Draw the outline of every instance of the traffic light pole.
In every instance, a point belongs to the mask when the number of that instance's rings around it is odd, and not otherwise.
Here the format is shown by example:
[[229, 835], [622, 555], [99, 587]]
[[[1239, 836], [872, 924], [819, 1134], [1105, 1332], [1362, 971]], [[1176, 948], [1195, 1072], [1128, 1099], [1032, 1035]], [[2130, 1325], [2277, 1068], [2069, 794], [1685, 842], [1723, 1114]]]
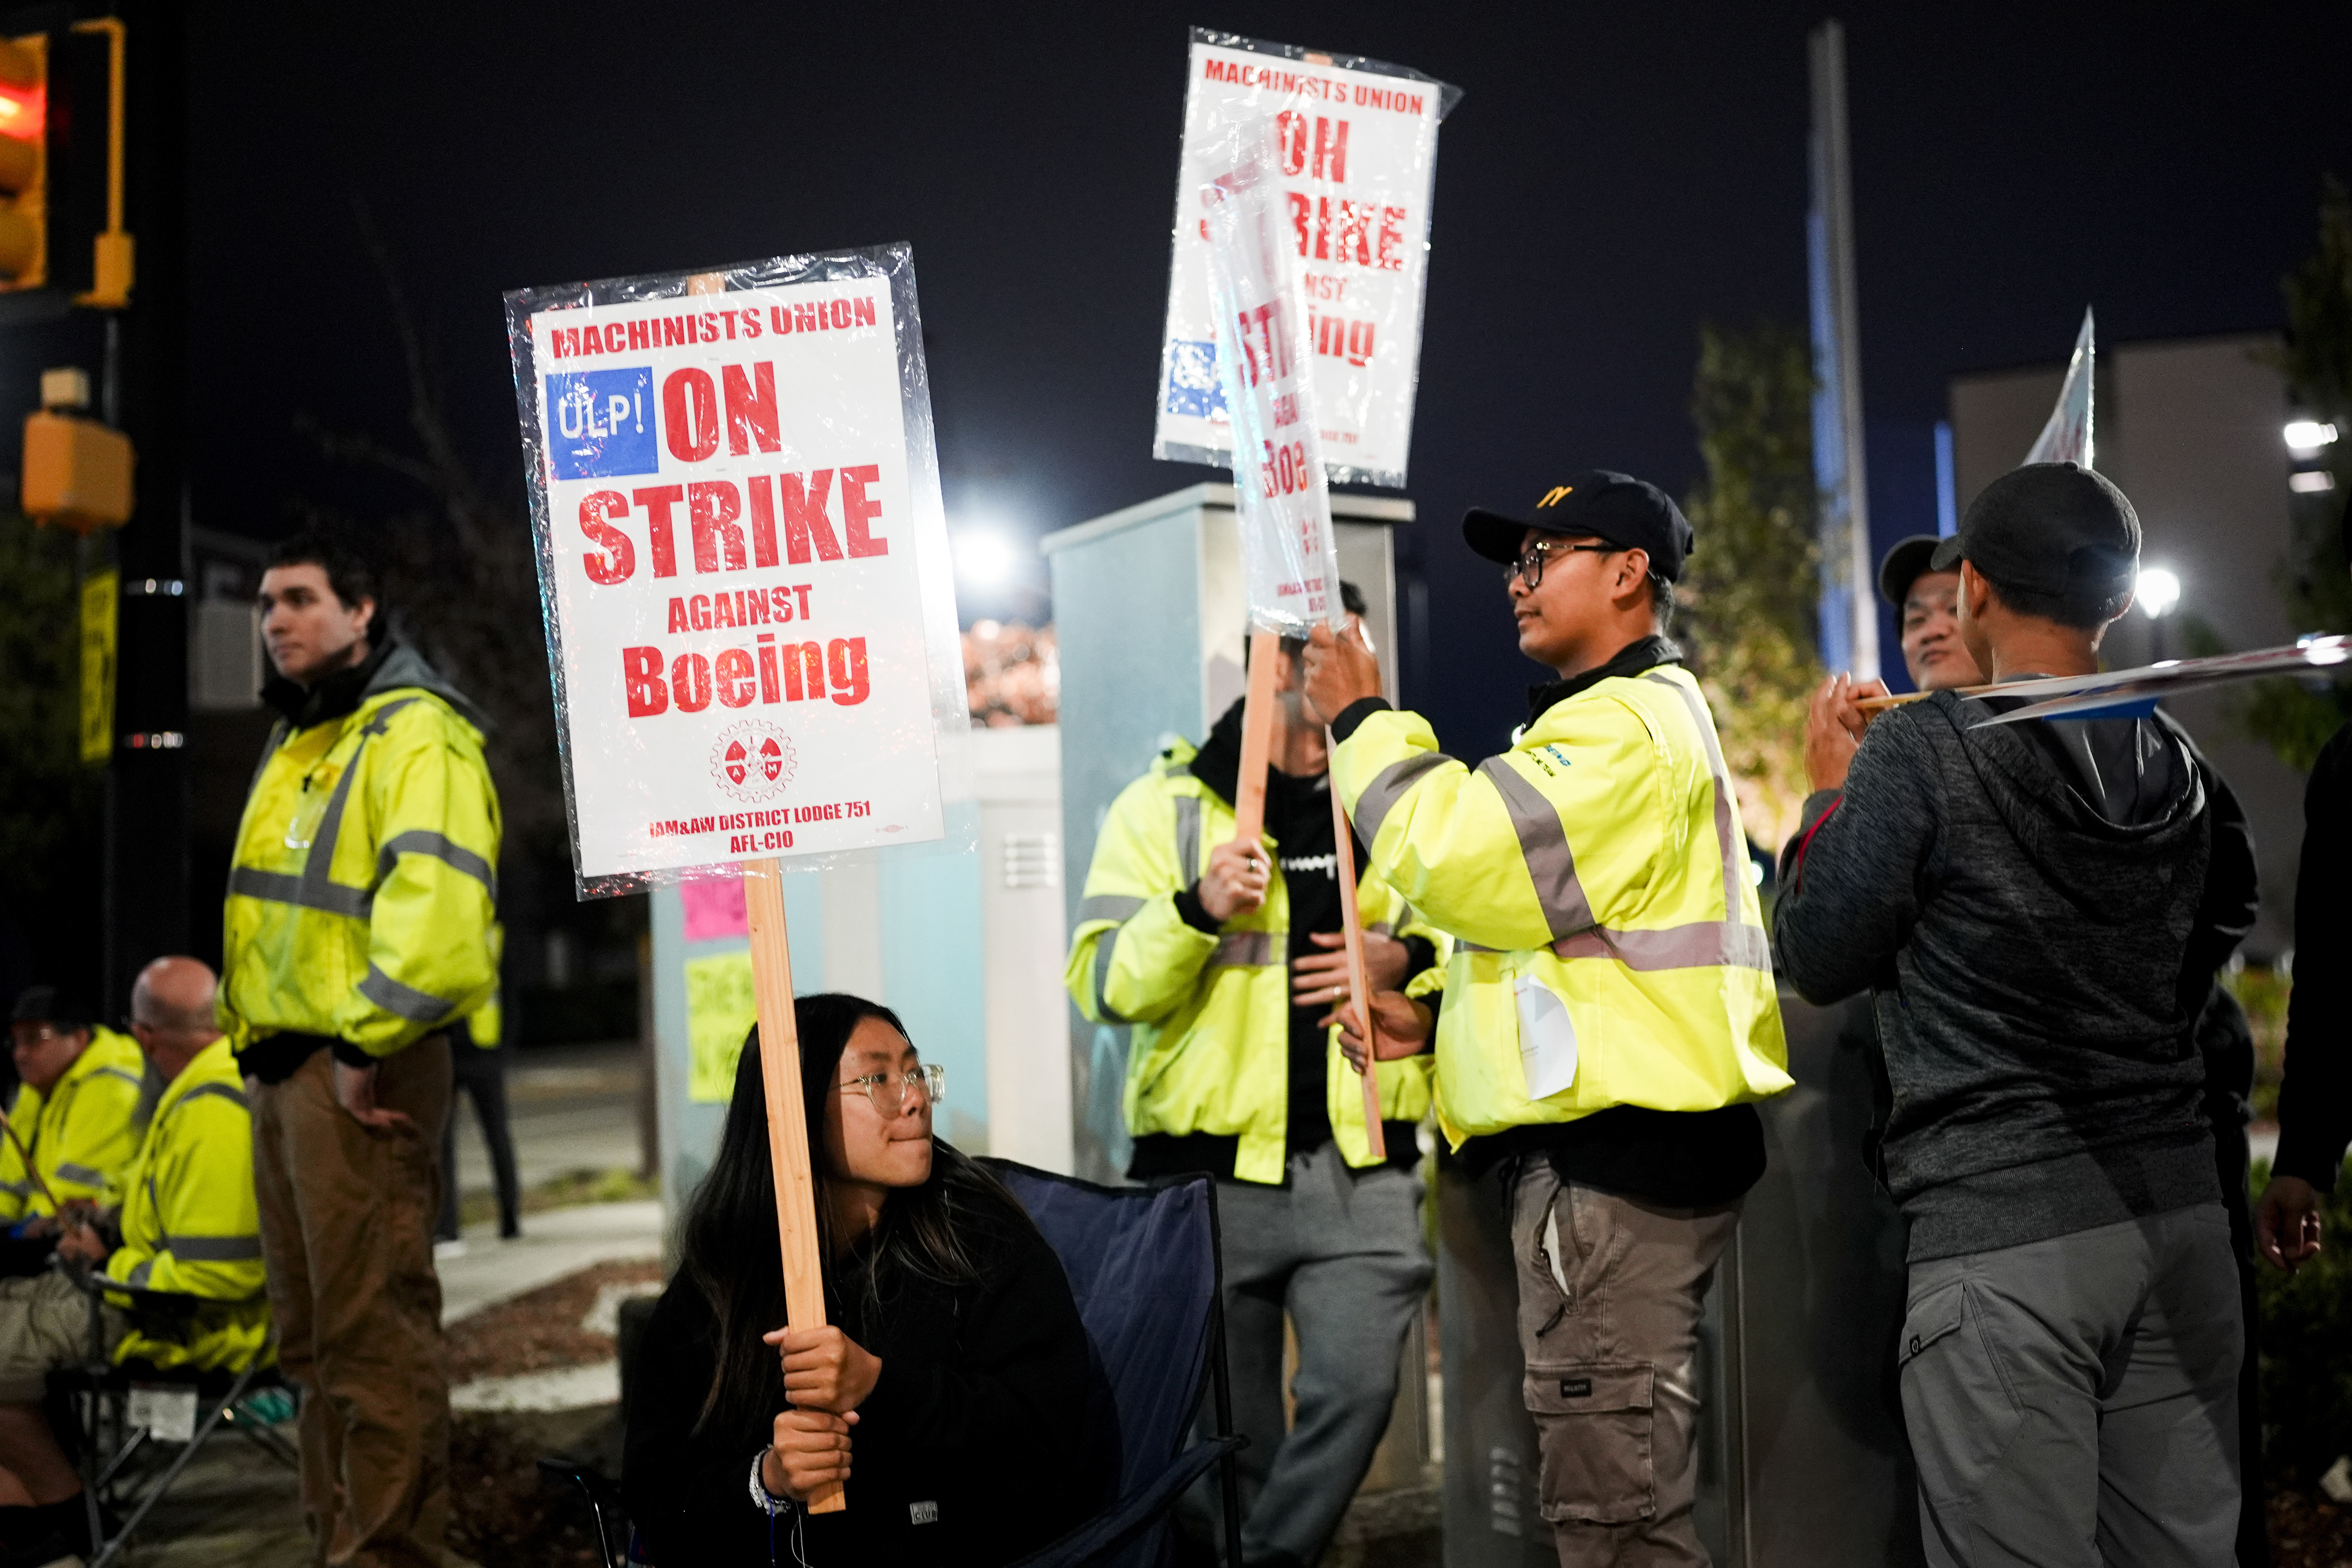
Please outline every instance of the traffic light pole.
[[[131, 437], [136, 449], [135, 510], [115, 541], [123, 596], [120, 607], [115, 748], [108, 770], [104, 807], [104, 942], [100, 1005], [112, 1017], [128, 1010], [130, 987], [139, 969], [154, 957], [188, 950], [193, 912], [189, 882], [188, 675], [187, 411], [184, 34], [181, 8], [166, 0], [127, 0], [113, 11], [127, 24], [127, 226], [137, 241], [137, 281], [129, 308], [108, 317], [100, 407]], [[217, 897], [206, 908], [217, 919]]]

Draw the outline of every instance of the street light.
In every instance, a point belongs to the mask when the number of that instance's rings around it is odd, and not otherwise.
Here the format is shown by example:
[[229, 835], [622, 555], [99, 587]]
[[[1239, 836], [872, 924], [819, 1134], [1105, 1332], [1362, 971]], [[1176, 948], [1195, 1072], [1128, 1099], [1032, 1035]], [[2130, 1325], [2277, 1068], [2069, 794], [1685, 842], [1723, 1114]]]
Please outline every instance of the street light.
[[2284, 427], [2283, 434], [2285, 444], [2295, 456], [2309, 457], [2338, 439], [2338, 430], [2334, 424], [2307, 419], [2299, 419], [2287, 423]]
[[2159, 567], [2149, 567], [2138, 572], [2135, 589], [2135, 603], [2152, 619], [2159, 619], [2175, 608], [2180, 597], [2181, 584], [2177, 575], [2169, 570]]
[[1016, 554], [1012, 543], [999, 531], [977, 530], [957, 533], [951, 546], [958, 576], [977, 588], [1000, 587], [1009, 580], [1015, 567]]

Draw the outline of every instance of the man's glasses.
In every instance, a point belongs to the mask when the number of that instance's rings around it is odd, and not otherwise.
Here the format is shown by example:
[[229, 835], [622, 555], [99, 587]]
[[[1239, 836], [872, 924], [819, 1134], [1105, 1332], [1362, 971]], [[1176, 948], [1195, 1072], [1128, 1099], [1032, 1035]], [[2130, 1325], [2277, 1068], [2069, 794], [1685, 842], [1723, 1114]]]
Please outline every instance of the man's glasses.
[[1547, 557], [1589, 552], [1602, 553], [1620, 552], [1624, 547], [1606, 542], [1572, 544], [1555, 540], [1538, 540], [1526, 548], [1506, 569], [1506, 584], [1515, 579], [1524, 580], [1530, 592], [1540, 586]]
[[908, 1098], [919, 1086], [927, 1103], [935, 1105], [944, 1100], [945, 1067], [938, 1064], [922, 1064], [901, 1072], [885, 1072], [866, 1075], [846, 1080], [836, 1086], [845, 1090], [862, 1088], [877, 1112], [887, 1121], [906, 1112]]

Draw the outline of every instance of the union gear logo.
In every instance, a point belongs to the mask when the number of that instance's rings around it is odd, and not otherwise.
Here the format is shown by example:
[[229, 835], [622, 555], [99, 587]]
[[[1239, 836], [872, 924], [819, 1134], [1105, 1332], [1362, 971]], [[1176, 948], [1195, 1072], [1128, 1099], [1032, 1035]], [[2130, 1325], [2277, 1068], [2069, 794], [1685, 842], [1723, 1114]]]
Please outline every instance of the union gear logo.
[[756, 803], [772, 799], [784, 792], [796, 772], [796, 753], [787, 735], [774, 725], [761, 720], [748, 720], [728, 728], [719, 735], [711, 752], [710, 772], [720, 790], [740, 802]]

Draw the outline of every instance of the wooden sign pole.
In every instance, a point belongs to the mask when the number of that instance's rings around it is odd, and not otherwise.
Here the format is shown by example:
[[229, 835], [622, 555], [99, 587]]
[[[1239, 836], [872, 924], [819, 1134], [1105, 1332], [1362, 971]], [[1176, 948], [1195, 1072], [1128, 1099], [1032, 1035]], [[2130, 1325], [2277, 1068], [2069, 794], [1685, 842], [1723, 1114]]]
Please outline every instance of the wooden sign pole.
[[[788, 1327], [823, 1327], [826, 1319], [814, 1187], [803, 1092], [781, 865], [772, 858], [741, 862], [785, 1292]], [[835, 1483], [814, 1493], [805, 1506], [810, 1513], [841, 1511], [846, 1505], [843, 1488]], [[690, 277], [687, 290], [693, 295], [719, 294], [727, 289], [723, 274], [710, 273]]]
[[[788, 1325], [794, 1328], [823, 1326], [826, 1318], [814, 1180], [803, 1091], [781, 867], [776, 859], [767, 858], [741, 863], [785, 1290]], [[838, 1511], [846, 1506], [843, 1489], [836, 1483], [813, 1495], [806, 1506], [810, 1513]]]
[[1278, 698], [1276, 661], [1280, 654], [1279, 634], [1255, 628], [1250, 633], [1248, 681], [1244, 710], [1242, 745], [1234, 804], [1236, 824], [1234, 841], [1255, 847], [1262, 835], [1273, 723]]
[[[1356, 868], [1351, 827], [1336, 781], [1328, 783], [1335, 834], [1335, 874], [1339, 889], [1349, 977], [1349, 997], [1360, 1025], [1360, 1037], [1365, 1043], [1366, 1061], [1360, 1074], [1368, 1143], [1375, 1160], [1387, 1159], [1383, 1123], [1380, 1113], [1375, 1034], [1369, 973], [1358, 906]], [[1336, 750], [1336, 742], [1327, 731], [1327, 745]]]

